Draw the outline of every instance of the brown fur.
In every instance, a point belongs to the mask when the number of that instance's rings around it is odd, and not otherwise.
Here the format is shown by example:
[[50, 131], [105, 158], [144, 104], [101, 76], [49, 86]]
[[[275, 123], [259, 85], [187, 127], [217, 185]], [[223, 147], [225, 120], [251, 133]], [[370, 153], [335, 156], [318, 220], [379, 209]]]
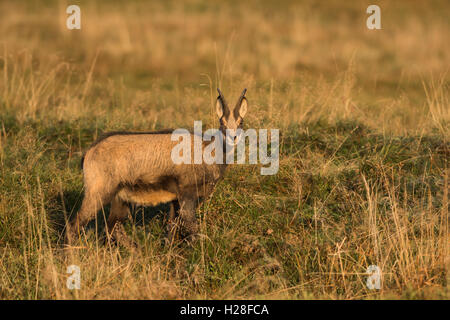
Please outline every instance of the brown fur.
[[[95, 141], [94, 141], [90, 147], [91, 148], [95, 146], [107, 138], [111, 136], [118, 135], [127, 135], [148, 134], [170, 134], [175, 130], [173, 129], [164, 129], [159, 131], [145, 132], [136, 132], [118, 131], [108, 132], [103, 134]], [[85, 154], [83, 154], [81, 160], [81, 169], [83, 169]]]
[[[69, 242], [74, 238], [75, 234], [93, 218], [101, 207], [111, 203], [111, 208], [107, 223], [108, 231], [114, 231], [116, 224], [126, 219], [129, 213], [127, 202], [148, 206], [153, 206], [161, 203], [172, 202], [171, 217], [178, 214], [184, 231], [188, 234], [194, 234], [199, 231], [195, 216], [195, 210], [201, 199], [207, 196], [213, 191], [214, 187], [224, 174], [226, 164], [174, 164], [171, 158], [172, 149], [179, 142], [171, 140], [172, 129], [156, 132], [112, 132], [103, 136], [92, 144], [85, 154], [82, 161], [84, 178], [85, 194], [81, 208], [75, 220], [67, 228], [67, 238]], [[228, 128], [224, 122], [237, 123], [220, 93], [218, 100], [219, 108], [223, 109], [219, 115], [222, 129]], [[238, 102], [239, 106], [244, 100], [246, 109], [246, 101], [243, 94]], [[180, 208], [175, 212], [174, 207]]]

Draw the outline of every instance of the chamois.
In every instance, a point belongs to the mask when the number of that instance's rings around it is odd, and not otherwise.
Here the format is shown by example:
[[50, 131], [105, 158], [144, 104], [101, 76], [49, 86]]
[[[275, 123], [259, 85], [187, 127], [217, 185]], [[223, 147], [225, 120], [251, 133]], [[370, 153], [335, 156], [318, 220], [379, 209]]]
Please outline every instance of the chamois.
[[[173, 239], [177, 225], [181, 226], [183, 233], [188, 236], [196, 235], [200, 231], [195, 215], [196, 209], [203, 199], [210, 195], [218, 181], [222, 178], [226, 168], [226, 160], [221, 164], [192, 163], [186, 164], [175, 164], [171, 157], [172, 149], [177, 142], [171, 139], [173, 129], [155, 132], [112, 132], [105, 135], [91, 145], [82, 159], [82, 164], [85, 192], [81, 208], [73, 222], [69, 223], [66, 228], [66, 241], [70, 244], [89, 221], [93, 219], [101, 208], [111, 203], [110, 213], [106, 225], [107, 235], [117, 239], [116, 232], [122, 228], [121, 224], [129, 215], [128, 203], [144, 206], [154, 206], [161, 203], [172, 203], [169, 215], [169, 240]], [[226, 154], [225, 147], [229, 140], [230, 136], [242, 127], [248, 104], [245, 96], [246, 88], [242, 93], [234, 109], [230, 110], [224, 97], [218, 88], [219, 93], [216, 103], [216, 111], [219, 118], [224, 158]], [[237, 136], [231, 136], [231, 141], [237, 142]], [[194, 136], [191, 132], [191, 142]]]

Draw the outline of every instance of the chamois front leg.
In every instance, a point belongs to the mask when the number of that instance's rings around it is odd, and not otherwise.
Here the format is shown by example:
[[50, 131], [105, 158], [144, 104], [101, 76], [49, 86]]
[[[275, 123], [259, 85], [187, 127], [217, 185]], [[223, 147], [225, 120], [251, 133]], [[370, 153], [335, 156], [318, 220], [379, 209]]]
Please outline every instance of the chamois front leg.
[[177, 227], [178, 222], [177, 221], [177, 215], [178, 217], [180, 207], [177, 198], [170, 203], [170, 209], [168, 218], [167, 231], [167, 239], [169, 243], [174, 243], [172, 242], [176, 239]]
[[197, 197], [192, 196], [188, 195], [180, 195], [178, 199], [180, 208], [179, 211], [179, 217], [181, 230], [183, 235], [187, 237], [194, 237], [198, 234], [199, 230], [199, 225], [197, 221], [196, 216]]

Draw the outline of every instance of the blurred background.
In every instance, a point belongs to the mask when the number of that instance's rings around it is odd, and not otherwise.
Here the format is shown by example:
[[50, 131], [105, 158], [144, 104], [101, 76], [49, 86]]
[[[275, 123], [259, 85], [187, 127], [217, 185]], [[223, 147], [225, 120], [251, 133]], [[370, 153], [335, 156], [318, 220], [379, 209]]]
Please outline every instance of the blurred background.
[[[77, 110], [86, 111], [79, 101], [70, 101], [74, 96], [54, 88], [61, 86], [89, 100], [94, 94], [113, 96], [122, 85], [132, 97], [121, 96], [125, 103], [152, 104], [156, 108], [164, 108], [177, 123], [184, 122], [176, 112], [185, 110], [187, 98], [199, 109], [210, 105], [215, 88], [219, 86], [235, 100], [242, 87], [249, 87], [249, 97], [258, 110], [283, 109], [284, 121], [300, 121], [325, 115], [332, 118], [342, 116], [358, 117], [380, 129], [385, 118], [389, 119], [389, 130], [400, 131], [423, 126], [427, 116], [425, 87], [433, 91], [449, 81], [448, 70], [450, 63], [448, 1], [380, 1], [382, 30], [370, 30], [366, 28], [367, 8], [373, 1], [221, 1], [210, 0], [166, 1], [2, 1], [0, 5], [0, 44], [3, 58], [0, 63], [5, 76], [0, 82], [0, 87], [8, 94], [5, 102], [8, 106], [14, 98], [15, 109], [31, 99], [31, 113], [52, 109], [63, 118], [74, 117]], [[65, 9], [72, 3], [81, 7], [81, 30], [67, 30]], [[34, 82], [40, 92], [29, 93], [29, 86], [20, 86], [16, 77], [5, 83], [6, 74], [35, 73]], [[95, 104], [95, 110], [118, 103], [117, 100]], [[448, 111], [434, 110], [436, 117], [448, 119]], [[6, 67], [5, 57], [11, 59]], [[335, 109], [338, 103], [345, 108]], [[153, 121], [164, 122], [164, 117]]]

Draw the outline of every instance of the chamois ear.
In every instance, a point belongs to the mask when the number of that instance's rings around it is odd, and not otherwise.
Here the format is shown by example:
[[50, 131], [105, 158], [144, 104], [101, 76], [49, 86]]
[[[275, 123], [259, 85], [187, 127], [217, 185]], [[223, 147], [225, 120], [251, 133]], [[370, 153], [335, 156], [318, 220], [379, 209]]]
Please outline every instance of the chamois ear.
[[235, 117], [245, 118], [244, 117], [247, 112], [248, 104], [246, 97], [245, 99], [245, 94], [247, 90], [248, 89], [244, 89], [235, 107], [234, 113]]
[[216, 102], [216, 112], [220, 120], [224, 115], [226, 116], [229, 112], [226, 102], [220, 90], [218, 89], [217, 88], [219, 95]]

